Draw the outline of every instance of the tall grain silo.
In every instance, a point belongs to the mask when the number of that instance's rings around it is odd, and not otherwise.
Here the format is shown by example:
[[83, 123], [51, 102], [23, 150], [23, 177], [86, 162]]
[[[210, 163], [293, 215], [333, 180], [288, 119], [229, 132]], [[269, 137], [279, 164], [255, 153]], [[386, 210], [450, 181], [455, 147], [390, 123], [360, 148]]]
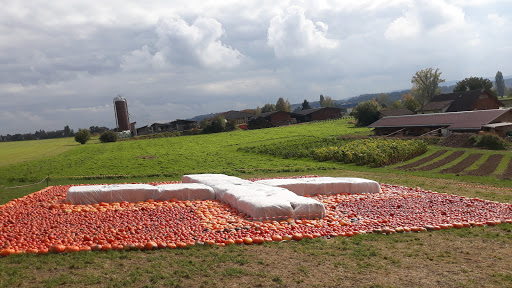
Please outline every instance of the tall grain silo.
[[114, 98], [113, 103], [114, 101], [114, 108], [116, 117], [117, 131], [121, 131], [130, 130], [129, 113], [128, 115], [127, 100], [119, 95], [118, 96]]

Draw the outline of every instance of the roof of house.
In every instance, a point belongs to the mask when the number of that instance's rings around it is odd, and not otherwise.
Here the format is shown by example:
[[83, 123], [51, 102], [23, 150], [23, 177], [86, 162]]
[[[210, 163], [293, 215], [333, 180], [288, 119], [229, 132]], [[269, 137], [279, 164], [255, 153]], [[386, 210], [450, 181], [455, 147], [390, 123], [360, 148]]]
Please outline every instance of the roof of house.
[[490, 110], [480, 110], [443, 113], [421, 114], [398, 116], [391, 116], [382, 118], [367, 127], [371, 128], [398, 127], [439, 127], [446, 126], [449, 130], [458, 129], [479, 129], [484, 125], [492, 123], [497, 118], [505, 114], [511, 112], [511, 109], [492, 109]]
[[422, 107], [419, 111], [425, 111], [440, 110], [448, 106], [449, 106], [446, 111], [447, 112], [467, 111], [472, 110], [472, 106], [478, 99], [480, 95], [484, 94], [491, 95], [491, 94], [482, 89], [468, 91], [460, 92], [456, 92], [445, 94], [441, 94], [436, 96], [429, 102]]
[[249, 118], [255, 115], [248, 113], [246, 113], [244, 112], [231, 110], [226, 112], [220, 113], [217, 115], [222, 115], [227, 120], [235, 119], [248, 118]]
[[319, 108], [316, 108], [308, 109], [296, 112], [293, 112], [293, 114], [305, 116], [320, 110], [325, 109], [337, 109], [341, 111], [341, 109], [340, 108], [328, 107], [323, 107]]
[[187, 124], [196, 123], [197, 121], [190, 120], [180, 119], [176, 119], [176, 120], [169, 123], [174, 124]]
[[394, 116], [406, 115], [410, 115], [414, 114], [413, 112], [406, 108], [391, 108], [389, 109], [384, 109], [379, 111], [380, 113], [383, 117]]
[[279, 112], [283, 113], [287, 113], [290, 114], [290, 112], [282, 111], [272, 111], [268, 112], [262, 113], [259, 115], [255, 117], [264, 117], [264, 118], [268, 116], [272, 115]]

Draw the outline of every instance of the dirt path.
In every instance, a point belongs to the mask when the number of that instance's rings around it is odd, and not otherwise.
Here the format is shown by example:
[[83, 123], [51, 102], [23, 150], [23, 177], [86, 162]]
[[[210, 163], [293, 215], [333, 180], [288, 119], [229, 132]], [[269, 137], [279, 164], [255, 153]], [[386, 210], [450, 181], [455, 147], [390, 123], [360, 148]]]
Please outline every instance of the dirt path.
[[470, 166], [483, 156], [481, 155], [484, 155], [480, 153], [476, 153], [470, 155], [463, 160], [457, 164], [448, 168], [442, 170], [441, 173], [459, 173], [463, 171], [465, 169]]
[[411, 170], [424, 171], [429, 171], [435, 169], [451, 162], [462, 156], [465, 152], [463, 151], [456, 151], [442, 159], [425, 166], [419, 168], [413, 169]]
[[493, 173], [505, 155], [501, 154], [493, 154], [489, 156], [489, 157], [485, 162], [480, 165], [477, 169], [466, 172], [467, 175], [478, 176], [486, 176]]
[[503, 179], [512, 179], [512, 159], [510, 159], [509, 163], [506, 169], [503, 173], [501, 177]]
[[442, 155], [448, 151], [449, 150], [440, 150], [428, 156], [411, 163], [395, 168], [398, 169], [405, 170], [416, 167], [432, 160]]

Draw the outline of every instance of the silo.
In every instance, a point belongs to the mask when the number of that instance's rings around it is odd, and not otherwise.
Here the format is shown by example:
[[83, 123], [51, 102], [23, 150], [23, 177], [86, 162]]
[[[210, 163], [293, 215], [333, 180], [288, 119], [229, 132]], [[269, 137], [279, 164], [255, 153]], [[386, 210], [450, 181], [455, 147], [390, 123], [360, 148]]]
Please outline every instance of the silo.
[[128, 115], [127, 100], [119, 95], [118, 96], [114, 98], [114, 107], [116, 118], [117, 130], [120, 131], [130, 130], [129, 113]]

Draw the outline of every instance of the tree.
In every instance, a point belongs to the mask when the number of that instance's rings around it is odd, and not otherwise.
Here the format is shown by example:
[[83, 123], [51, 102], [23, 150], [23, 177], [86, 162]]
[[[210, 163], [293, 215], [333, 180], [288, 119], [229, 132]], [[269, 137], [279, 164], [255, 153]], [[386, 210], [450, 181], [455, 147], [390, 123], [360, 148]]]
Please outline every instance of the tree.
[[501, 71], [499, 71], [496, 73], [495, 80], [495, 84], [498, 96], [502, 97], [503, 98], [505, 94], [505, 84], [503, 76]]
[[391, 107], [394, 108], [402, 108], [403, 106], [401, 102], [402, 101], [397, 100], [395, 101], [394, 101]]
[[320, 101], [321, 104], [325, 99], [323, 95], [321, 93], [320, 97], [319, 101]]
[[321, 99], [320, 104], [320, 106], [323, 107], [335, 107], [335, 106], [334, 102], [330, 96], [326, 96], [323, 101]]
[[456, 87], [454, 88], [453, 92], [459, 92], [470, 91], [479, 89], [483, 89], [490, 92], [493, 85], [492, 83], [489, 79], [485, 79], [481, 77], [469, 77], [456, 83]]
[[276, 106], [273, 104], [266, 104], [261, 108], [261, 112], [263, 113], [276, 111]]
[[401, 102], [403, 107], [406, 108], [411, 111], [414, 112], [420, 108], [421, 107], [420, 105], [412, 95], [411, 93], [405, 93], [407, 94], [403, 94], [402, 97]]
[[212, 119], [211, 123], [210, 123], [203, 128], [203, 133], [207, 134], [212, 133], [217, 133], [222, 132], [224, 131], [226, 126], [226, 122], [225, 118], [221, 115], [217, 115]]
[[79, 129], [79, 130], [75, 135], [75, 141], [80, 143], [81, 144], [85, 144], [91, 138], [89, 130], [83, 129]]
[[73, 136], [74, 133], [72, 129], [70, 129], [70, 128], [67, 124], [64, 128], [64, 135], [65, 137], [69, 137]]
[[423, 105], [430, 101], [434, 96], [441, 93], [439, 86], [440, 83], [445, 82], [445, 80], [440, 78], [442, 72], [439, 72], [439, 69], [428, 68], [416, 72], [411, 81], [413, 85], [412, 90], [412, 94], [420, 105]]
[[285, 102], [284, 98], [280, 97], [277, 102], [275, 106], [276, 110], [279, 111], [291, 112], [291, 105], [287, 99]]
[[389, 106], [390, 102], [389, 95], [385, 93], [380, 93], [376, 100], [379, 104], [380, 106], [385, 108], [385, 107]]
[[353, 115], [357, 122], [357, 126], [367, 126], [379, 119], [379, 113], [380, 107], [378, 103], [374, 100], [368, 100], [370, 101], [360, 102], [353, 111]]
[[302, 102], [301, 110], [304, 110], [311, 109], [311, 107], [308, 101], [305, 99], [303, 103]]
[[107, 131], [106, 131], [101, 134], [99, 139], [101, 143], [116, 142], [118, 138], [118, 134], [113, 131], [109, 130]]

